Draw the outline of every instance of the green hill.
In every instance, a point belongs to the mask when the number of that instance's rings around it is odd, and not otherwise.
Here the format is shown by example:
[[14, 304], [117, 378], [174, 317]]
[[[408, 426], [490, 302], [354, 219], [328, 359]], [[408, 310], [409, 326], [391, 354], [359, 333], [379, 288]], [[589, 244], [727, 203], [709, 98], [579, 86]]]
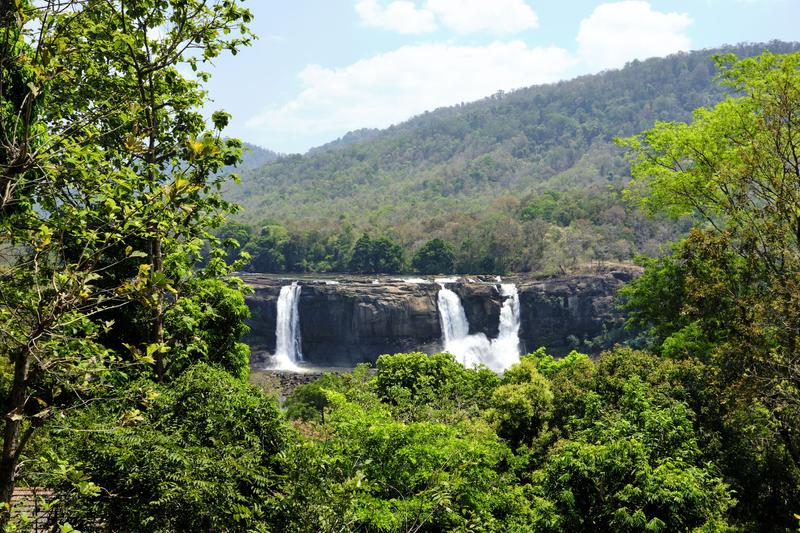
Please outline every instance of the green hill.
[[[584, 76], [568, 81], [496, 94], [479, 101], [428, 112], [385, 130], [361, 130], [303, 155], [289, 155], [242, 173], [242, 184], [229, 190], [229, 197], [245, 207], [240, 219], [250, 224], [280, 223], [307, 249], [310, 229], [330, 238], [330, 233], [345, 231], [387, 234], [411, 252], [431, 237], [441, 237], [454, 245], [461, 270], [541, 270], [580, 260], [629, 258], [634, 252], [657, 253], [659, 243], [674, 237], [684, 226], [648, 220], [621, 203], [617, 194], [628, 178], [628, 167], [612, 139], [635, 134], [658, 120], [687, 121], [696, 107], [713, 105], [725, 95], [715, 81], [714, 54], [732, 52], [739, 56], [751, 56], [768, 49], [779, 54], [797, 49], [798, 44], [772, 42], [765, 44], [746, 44], [632, 62], [622, 69]], [[302, 270], [337, 270], [328, 260], [314, 266], [315, 258], [304, 257], [304, 261], [284, 268]], [[487, 249], [492, 241], [497, 249]]]

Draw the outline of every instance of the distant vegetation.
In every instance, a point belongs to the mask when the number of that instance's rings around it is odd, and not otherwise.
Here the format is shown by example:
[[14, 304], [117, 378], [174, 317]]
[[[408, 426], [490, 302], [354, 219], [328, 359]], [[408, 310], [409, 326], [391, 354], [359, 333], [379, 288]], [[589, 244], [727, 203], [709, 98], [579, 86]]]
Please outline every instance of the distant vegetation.
[[[481, 101], [433, 111], [383, 131], [361, 130], [304, 155], [288, 155], [257, 169], [242, 171], [242, 185], [229, 187], [227, 196], [245, 207], [237, 218], [249, 226], [249, 251], [254, 257], [263, 253], [287, 256], [283, 266], [271, 271], [346, 271], [352, 247], [362, 233], [389, 238], [403, 248], [407, 270], [415, 252], [431, 238], [441, 238], [454, 249], [456, 272], [553, 271], [591, 260], [627, 260], [637, 254], [658, 255], [666, 244], [689, 229], [690, 221], [671, 221], [660, 215], [649, 219], [638, 207], [625, 203], [620, 193], [630, 178], [628, 166], [613, 138], [629, 136], [648, 127], [656, 120], [689, 121], [694, 108], [716, 104], [727, 92], [714, 81], [713, 54], [728, 51], [744, 57], [760, 53], [766, 47], [777, 53], [794, 50], [797, 45], [777, 42], [686, 53], [631, 63], [623, 69], [554, 84], [500, 93]], [[265, 250], [253, 242], [265, 227], [284, 226], [286, 248]]]
[[260, 167], [267, 163], [275, 160], [279, 158], [280, 154], [249, 143], [243, 143], [244, 154], [242, 159], [236, 167], [236, 170], [240, 172], [246, 170], [255, 169]]

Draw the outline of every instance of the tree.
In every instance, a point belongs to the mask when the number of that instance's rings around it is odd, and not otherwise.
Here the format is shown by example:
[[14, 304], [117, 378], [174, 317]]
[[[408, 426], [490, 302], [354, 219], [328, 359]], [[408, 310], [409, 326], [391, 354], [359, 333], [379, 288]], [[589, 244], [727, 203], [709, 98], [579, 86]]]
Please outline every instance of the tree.
[[238, 259], [242, 250], [246, 247], [252, 237], [253, 229], [251, 226], [241, 223], [233, 221], [228, 221], [216, 232], [216, 236], [220, 239], [222, 247], [226, 251], [225, 262], [232, 263]]
[[104, 490], [88, 497], [55, 480], [62, 501], [57, 512], [72, 525], [87, 530], [95, 527], [99, 519], [114, 531], [162, 531], [257, 530], [267, 521], [276, 484], [275, 474], [280, 469], [279, 456], [286, 446], [286, 433], [276, 401], [252, 386], [233, 378], [225, 371], [200, 363], [191, 367], [167, 387], [147, 381], [135, 382], [122, 401], [86, 410], [72, 422], [80, 432], [60, 431], [55, 442], [68, 456], [93, 458], [83, 466], [84, 475]]
[[381, 400], [389, 404], [399, 405], [405, 402], [411, 405], [431, 404], [435, 402], [443, 408], [449, 404], [464, 406], [474, 404], [480, 409], [485, 409], [491, 396], [499, 381], [497, 376], [487, 368], [470, 369], [457, 362], [452, 354], [438, 353], [432, 355], [416, 352], [380, 356], [376, 364], [377, 374], [375, 380], [376, 393]]
[[372, 241], [368, 234], [364, 233], [356, 242], [349, 262], [348, 267], [351, 272], [362, 273], [370, 273], [372, 270]]
[[[796, 488], [800, 473], [800, 361], [800, 199], [800, 139], [796, 133], [800, 123], [800, 53], [778, 55], [767, 52], [758, 57], [737, 61], [732, 55], [717, 58], [724, 84], [735, 95], [711, 109], [697, 109], [691, 123], [657, 123], [654, 128], [622, 142], [629, 150], [635, 182], [630, 194], [652, 212], [666, 212], [673, 215], [692, 214], [704, 222], [678, 249], [673, 258], [656, 265], [628, 295], [637, 322], [653, 324], [657, 349], [663, 352], [708, 360], [714, 369], [713, 382], [726, 410], [724, 425], [735, 441], [752, 441], [744, 448], [765, 450], [764, 467], [773, 461], [785, 463], [782, 468]], [[782, 495], [787, 493], [778, 480], [767, 492], [776, 495], [771, 505], [781, 511], [752, 517], [756, 521], [789, 528], [792, 510]], [[645, 294], [651, 287], [662, 295], [668, 285], [672, 296], [660, 301]], [[728, 470], [735, 478], [746, 471], [740, 468]], [[753, 483], [739, 479], [744, 490]]]
[[423, 274], [449, 274], [454, 272], [455, 255], [452, 246], [442, 239], [436, 238], [428, 241], [416, 252], [412, 260], [412, 268], [417, 272]]
[[261, 228], [259, 235], [251, 239], [245, 250], [251, 257], [250, 261], [248, 265], [248, 269], [254, 272], [273, 273], [278, 273], [285, 272], [287, 267], [285, 253], [285, 247], [289, 239], [289, 235], [286, 229], [282, 226], [278, 224], [271, 224]]
[[[217, 192], [228, 176], [219, 172], [240, 158], [240, 142], [220, 137], [229, 115], [214, 112], [210, 128], [197, 109], [205, 101], [201, 83], [208, 75], [198, 71], [198, 82], [182, 78], [175, 66], [183, 60], [194, 68], [225, 50], [234, 51], [249, 41], [249, 12], [233, 2], [189, 0], [158, 1], [142, 0], [121, 4], [97, 1], [77, 2], [57, 1], [4, 3], [0, 13], [0, 190], [0, 248], [7, 254], [0, 275], [0, 352], [13, 363], [10, 391], [4, 403], [6, 417], [0, 471], [0, 501], [9, 503], [21, 454], [37, 426], [72, 403], [108, 391], [115, 384], [107, 379], [111, 368], [148, 369], [159, 380], [165, 379], [170, 348], [165, 343], [164, 319], [170, 306], [178, 304], [191, 288], [204, 239], [214, 239], [210, 232], [232, 208]], [[127, 353], [116, 353], [101, 342], [114, 323], [99, 318], [113, 316], [119, 308], [141, 309], [142, 342]], [[220, 278], [228, 275], [218, 252], [203, 275]]]
[[289, 531], [450, 531], [455, 530], [524, 531], [524, 514], [527, 504], [521, 487], [513, 486], [503, 467], [504, 462], [510, 460], [510, 451], [485, 424], [466, 420], [450, 424], [432, 419], [412, 420], [393, 417], [390, 407], [372, 398], [349, 399], [347, 394], [330, 391], [328, 395], [330, 414], [326, 416], [324, 425], [308, 432], [311, 436], [303, 445], [292, 448], [287, 455], [290, 467], [281, 490], [284, 501], [282, 522]]
[[402, 272], [405, 266], [404, 251], [400, 245], [387, 237], [380, 237], [372, 242], [372, 273], [382, 273], [393, 274]]
[[552, 414], [553, 394], [547, 380], [538, 370], [535, 360], [525, 356], [520, 362], [512, 366], [505, 374], [501, 385], [493, 392], [490, 403], [489, 417], [495, 424], [499, 435], [513, 444], [530, 443], [543, 430]]
[[402, 247], [398, 244], [386, 237], [380, 237], [373, 240], [366, 232], [355, 243], [349, 264], [349, 270], [352, 272], [368, 274], [381, 273], [397, 273], [403, 270], [404, 263], [404, 255]]
[[193, 363], [201, 361], [224, 370], [239, 379], [246, 380], [249, 375], [249, 347], [240, 340], [248, 330], [245, 321], [250, 315], [241, 287], [214, 277], [197, 277], [187, 284], [185, 289], [187, 296], [180, 299], [165, 312], [165, 337], [171, 348], [169, 364], [166, 369], [166, 378], [170, 380], [180, 375]]
[[596, 403], [585, 419], [576, 422], [587, 427], [556, 443], [551, 450], [541, 470], [536, 473], [533, 492], [537, 497], [537, 505], [553, 518], [556, 530], [578, 531], [593, 528], [610, 531], [676, 530], [697, 530], [718, 531], [727, 529], [726, 512], [733, 502], [728, 489], [721, 478], [702, 464], [700, 450], [695, 439], [690, 410], [680, 403], [659, 405], [646, 385], [635, 378], [627, 382], [617, 405]]

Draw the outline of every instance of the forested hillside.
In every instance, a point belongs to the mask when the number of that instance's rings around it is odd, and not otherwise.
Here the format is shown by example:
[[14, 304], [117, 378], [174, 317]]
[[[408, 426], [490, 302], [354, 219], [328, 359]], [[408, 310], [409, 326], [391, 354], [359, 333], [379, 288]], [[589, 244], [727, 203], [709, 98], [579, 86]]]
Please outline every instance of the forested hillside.
[[244, 152], [242, 160], [237, 167], [239, 172], [247, 170], [260, 168], [260, 167], [269, 162], [274, 161], [280, 157], [280, 154], [253, 144], [247, 143], [243, 143]]
[[[714, 81], [716, 69], [711, 56], [728, 51], [745, 58], [768, 49], [779, 54], [797, 49], [797, 44], [772, 42], [698, 51], [629, 63], [625, 68], [554, 84], [497, 94], [480, 101], [432, 111], [382, 131], [360, 130], [303, 155], [289, 155], [255, 169], [242, 171], [242, 185], [230, 187], [227, 197], [245, 207], [239, 219], [254, 227], [236, 230], [255, 258], [262, 256], [262, 268], [275, 271], [348, 271], [348, 258], [361, 232], [389, 238], [405, 249], [405, 266], [427, 239], [441, 238], [455, 250], [455, 271], [541, 271], [595, 259], [627, 259], [638, 253], [657, 255], [661, 245], [682, 232], [687, 225], [648, 219], [622, 201], [619, 194], [629, 177], [628, 165], [613, 139], [634, 134], [658, 121], [689, 121], [694, 108], [715, 104], [725, 93]], [[256, 243], [266, 222], [271, 236]]]

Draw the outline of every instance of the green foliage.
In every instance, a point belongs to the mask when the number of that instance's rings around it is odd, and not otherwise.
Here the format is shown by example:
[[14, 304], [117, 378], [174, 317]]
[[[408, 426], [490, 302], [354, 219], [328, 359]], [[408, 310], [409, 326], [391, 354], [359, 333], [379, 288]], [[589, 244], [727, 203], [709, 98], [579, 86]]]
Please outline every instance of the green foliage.
[[324, 422], [325, 416], [325, 409], [329, 406], [328, 393], [333, 392], [339, 392], [345, 389], [345, 380], [341, 376], [330, 373], [326, 373], [314, 382], [298, 386], [286, 399], [284, 405], [288, 419], [293, 420]]
[[99, 519], [110, 529], [132, 531], [197, 531], [227, 529], [259, 529], [266, 518], [276, 482], [277, 467], [276, 456], [284, 447], [286, 437], [275, 401], [253, 387], [231, 377], [225, 372], [201, 363], [190, 368], [169, 386], [161, 388], [145, 382], [138, 382], [129, 390], [131, 400], [112, 407], [90, 410], [73, 422], [82, 432], [62, 431], [56, 441], [69, 455], [93, 457], [83, 470], [101, 490], [96, 494], [83, 495], [66, 486], [58, 514], [78, 528], [92, 529]]
[[378, 403], [366, 406], [347, 401], [342, 394], [331, 393], [331, 414], [325, 426], [331, 437], [295, 448], [290, 455], [292, 477], [283, 489], [284, 517], [290, 523], [286, 530], [401, 531], [417, 528], [426, 531], [469, 529], [501, 531], [526, 507], [521, 489], [509, 487], [501, 466], [510, 453], [485, 424], [476, 423], [446, 424], [429, 421], [406, 422], [393, 419], [387, 406]]
[[[3, 3], [0, 12], [0, 184], [0, 250], [12, 252], [0, 271], [0, 356], [13, 366], [11, 386], [2, 400], [5, 427], [0, 468], [0, 502], [9, 502], [26, 446], [43, 426], [67, 424], [75, 410], [107, 400], [113, 407], [128, 381], [143, 376], [162, 381], [178, 378], [193, 360], [203, 359], [245, 377], [248, 351], [238, 340], [246, 314], [239, 283], [228, 279], [234, 265], [226, 265], [214, 232], [235, 208], [220, 195], [222, 185], [232, 177], [222, 170], [240, 161], [242, 144], [221, 134], [231, 117], [223, 111], [214, 112], [207, 123], [200, 110], [207, 100], [202, 85], [209, 75], [196, 69], [225, 52], [233, 52], [250, 42], [250, 12], [235, 1], [175, 0], [140, 0], [124, 3], [55, 1]], [[186, 462], [192, 456], [171, 437], [155, 435], [141, 442], [165, 448], [153, 453], [153, 460], [170, 463], [169, 453]], [[204, 267], [199, 267], [202, 245], [210, 240], [212, 250]], [[210, 494], [201, 490], [188, 496], [199, 507]], [[180, 63], [197, 71], [192, 80], [179, 74]], [[4, 527], [9, 513], [0, 511], [0, 528]], [[106, 458], [109, 465], [115, 461], [117, 449]]]
[[599, 412], [593, 427], [557, 443], [551, 451], [542, 470], [534, 474], [534, 494], [552, 503], [558, 516], [556, 530], [581, 530], [592, 527], [604, 530], [625, 531], [657, 530], [674, 531], [705, 527], [715, 531], [724, 530], [726, 511], [733, 502], [727, 488], [713, 469], [698, 463], [699, 450], [692, 436], [693, 430], [687, 408], [677, 405], [669, 409], [659, 409], [648, 402], [643, 385], [634, 381], [629, 384], [620, 402], [620, 411]]
[[788, 529], [800, 485], [800, 437], [795, 430], [800, 424], [797, 332], [800, 327], [800, 235], [797, 231], [800, 208], [796, 192], [800, 186], [798, 167], [797, 110], [800, 106], [800, 53], [778, 55], [767, 52], [757, 57], [738, 61], [732, 56], [717, 57], [723, 83], [737, 95], [710, 109], [697, 109], [690, 124], [661, 123], [640, 135], [623, 141], [631, 156], [634, 181], [631, 192], [647, 209], [677, 215], [691, 212], [705, 221], [667, 259], [649, 264], [650, 270], [626, 292], [635, 324], [651, 327], [654, 349], [670, 357], [701, 361], [708, 365], [708, 402], [698, 408], [712, 415], [702, 419], [707, 432], [717, 434], [721, 449], [716, 460], [741, 497], [735, 513], [748, 522], [775, 529]]
[[490, 409], [487, 415], [495, 424], [499, 435], [513, 444], [530, 443], [543, 430], [552, 414], [553, 404], [553, 394], [549, 382], [539, 371], [535, 360], [525, 356], [520, 362], [507, 370], [503, 377], [502, 384], [493, 391], [490, 403]]
[[[648, 329], [651, 353], [617, 347], [594, 361], [577, 351], [557, 360], [538, 349], [499, 376], [484, 368], [464, 368], [448, 353], [383, 355], [373, 373], [364, 366], [299, 387], [286, 400], [287, 425], [274, 399], [246, 383], [248, 350], [239, 341], [247, 313], [241, 283], [230, 277], [240, 247], [252, 257], [250, 268], [269, 271], [350, 270], [366, 273], [402, 272], [405, 250], [423, 241], [412, 266], [422, 272], [562, 269], [584, 260], [630, 257], [632, 242], [644, 249], [675, 236], [684, 226], [644, 222], [638, 210], [622, 206], [618, 193], [627, 176], [609, 140], [658, 119], [689, 119], [688, 108], [720, 100], [721, 92], [708, 92], [708, 61], [697, 53], [635, 63], [624, 70], [546, 88], [528, 89], [420, 117], [384, 133], [361, 132], [308, 155], [281, 158], [257, 171], [266, 196], [253, 195], [248, 202], [283, 200], [271, 211], [289, 224], [221, 225], [234, 209], [218, 192], [242, 154], [241, 142], [221, 136], [231, 117], [222, 110], [202, 119], [204, 71], [191, 81], [178, 74], [181, 61], [195, 70], [205, 62], [248, 43], [250, 13], [235, 1], [147, 0], [121, 4], [90, 0], [77, 9], [24, 1], [0, 8], [0, 248], [13, 252], [0, 271], [0, 382], [5, 428], [0, 467], [0, 499], [8, 502], [19, 475], [33, 486], [55, 487], [61, 530], [166, 531], [710, 531], [794, 528], [800, 491], [798, 334], [800, 327], [800, 250], [796, 124], [800, 98], [800, 54], [763, 56], [739, 62], [722, 57], [723, 79], [736, 96], [695, 114], [692, 124], [664, 123], [624, 143], [632, 155], [634, 186], [647, 193], [641, 208], [705, 220], [664, 259], [648, 261], [646, 274], [624, 291], [633, 326]], [[347, 215], [321, 229], [319, 213]], [[356, 234], [377, 225], [384, 237]]]
[[228, 263], [232, 263], [238, 259], [239, 254], [239, 250], [245, 248], [252, 237], [252, 230], [249, 226], [233, 221], [228, 221], [216, 231], [216, 237], [219, 239], [221, 247], [226, 251], [225, 260]]
[[216, 278], [198, 278], [187, 284], [185, 290], [188, 296], [180, 300], [165, 313], [166, 338], [172, 349], [167, 375], [171, 377], [179, 375], [190, 365], [199, 360], [226, 370], [232, 375], [245, 381], [249, 373], [249, 346], [239, 341], [248, 329], [244, 321], [251, 316], [240, 287], [230, 285], [224, 281]]
[[258, 272], [283, 272], [287, 270], [286, 257], [284, 248], [290, 240], [286, 229], [279, 225], [269, 225], [263, 227], [257, 237], [250, 239], [247, 245], [244, 249], [251, 257], [249, 264], [251, 269]]
[[387, 237], [380, 237], [374, 240], [366, 233], [356, 241], [349, 264], [349, 271], [357, 273], [398, 273], [404, 270], [404, 252], [401, 246]]
[[690, 403], [697, 374], [686, 364], [625, 349], [604, 354], [597, 363], [577, 351], [558, 361], [539, 349], [508, 370], [499, 384], [497, 377], [486, 384], [483, 370], [466, 369], [455, 363], [449, 355], [401, 354], [382, 356], [370, 384], [326, 377], [316, 390], [326, 397], [325, 416], [299, 428], [307, 437], [287, 454], [289, 476], [282, 489], [281, 522], [289, 529], [406, 531], [415, 525], [426, 531], [473, 529], [491, 531], [662, 530], [729, 531], [729, 511], [734, 502], [730, 490], [703, 450]]
[[421, 405], [436, 402], [442, 407], [452, 402], [461, 406], [473, 404], [483, 409], [499, 381], [494, 373], [484, 367], [476, 370], [464, 368], [450, 353], [440, 353], [429, 355], [417, 352], [411, 353], [380, 356], [377, 361], [376, 392], [380, 399], [391, 404], [402, 404]]
[[526, 358], [524, 367], [535, 362], [547, 377], [553, 390], [553, 427], [563, 435], [554, 443], [545, 457], [532, 455], [533, 466], [542, 465], [529, 473], [545, 530], [579, 530], [591, 527], [607, 530], [681, 530], [702, 527], [718, 530], [725, 528], [727, 510], [733, 503], [730, 492], [713, 466], [706, 463], [697, 440], [692, 410], [678, 399], [686, 388], [676, 377], [670, 362], [628, 349], [603, 354], [597, 364], [575, 352], [557, 362], [541, 351]]
[[423, 274], [449, 274], [454, 273], [454, 266], [455, 256], [451, 245], [441, 239], [436, 238], [428, 241], [415, 253], [412, 262], [413, 271]]

